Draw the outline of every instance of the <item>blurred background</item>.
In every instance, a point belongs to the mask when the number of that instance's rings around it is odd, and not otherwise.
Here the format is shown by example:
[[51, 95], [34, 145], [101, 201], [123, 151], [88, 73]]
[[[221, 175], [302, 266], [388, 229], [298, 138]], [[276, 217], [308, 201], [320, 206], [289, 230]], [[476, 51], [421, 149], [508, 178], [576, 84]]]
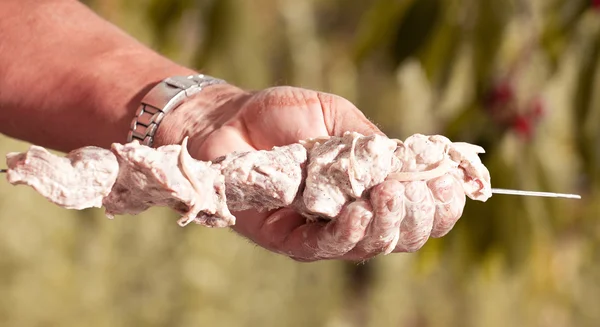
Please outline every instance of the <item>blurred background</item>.
[[[582, 201], [494, 195], [486, 204], [468, 200], [463, 218], [445, 238], [430, 240], [418, 253], [388, 255], [360, 265], [340, 262], [301, 264], [263, 250], [227, 230], [212, 230], [194, 226], [181, 229], [170, 211], [155, 209], [138, 216], [106, 220], [102, 210], [68, 211], [52, 205], [29, 188], [0, 183], [0, 326], [315, 326], [338, 327], [387, 326], [418, 327], [467, 326], [528, 326], [551, 327], [600, 325], [600, 81], [600, 1], [582, 0], [169, 0], [90, 0], [86, 2], [99, 14], [172, 59], [252, 90], [277, 85], [294, 85], [339, 94], [354, 102], [391, 137], [404, 139], [414, 133], [446, 135], [453, 140], [480, 144], [488, 151], [482, 157], [491, 172], [494, 187], [580, 193]], [[2, 137], [0, 152], [25, 151], [29, 145]]]

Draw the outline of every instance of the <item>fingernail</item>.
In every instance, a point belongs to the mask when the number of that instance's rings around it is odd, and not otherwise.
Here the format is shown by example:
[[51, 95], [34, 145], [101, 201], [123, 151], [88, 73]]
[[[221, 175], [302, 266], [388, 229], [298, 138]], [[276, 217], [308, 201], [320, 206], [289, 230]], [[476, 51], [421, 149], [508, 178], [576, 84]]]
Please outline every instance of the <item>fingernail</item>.
[[391, 199], [385, 204], [389, 212], [397, 212], [400, 208], [400, 201], [395, 197]]
[[269, 225], [275, 223], [281, 219], [285, 214], [284, 209], [282, 210], [280, 210], [274, 213], [266, 219], [265, 224], [265, 225]]
[[400, 234], [400, 231], [398, 230], [395, 235], [394, 239], [392, 241], [385, 250], [383, 255], [387, 255], [393, 252], [395, 249], [398, 243]]
[[370, 222], [373, 216], [372, 212], [365, 210], [361, 216], [360, 222], [361, 226], [361, 228], [366, 228]]

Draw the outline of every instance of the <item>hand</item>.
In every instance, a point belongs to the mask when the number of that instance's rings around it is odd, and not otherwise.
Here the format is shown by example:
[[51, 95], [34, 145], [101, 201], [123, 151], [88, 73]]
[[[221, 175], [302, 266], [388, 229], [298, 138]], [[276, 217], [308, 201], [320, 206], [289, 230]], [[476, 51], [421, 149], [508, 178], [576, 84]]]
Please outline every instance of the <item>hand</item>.
[[[184, 136], [190, 136], [190, 154], [200, 160], [211, 160], [235, 151], [268, 150], [275, 146], [287, 145], [304, 139], [322, 136], [340, 136], [346, 131], [354, 131], [365, 135], [384, 134], [373, 124], [350, 102], [338, 96], [295, 87], [275, 87], [252, 93], [245, 92], [231, 86], [213, 86], [204, 90], [205, 94], [191, 100], [174, 112], [172, 118], [163, 122], [163, 143], [180, 143]], [[375, 187], [371, 192], [370, 201], [359, 201], [349, 204], [334, 221], [307, 223], [304, 217], [288, 207], [264, 213], [251, 210], [233, 213], [237, 219], [233, 229], [262, 247], [300, 261], [312, 261], [326, 259], [339, 259], [363, 261], [382, 253], [416, 251], [424, 244], [432, 232], [439, 237], [448, 232], [461, 215], [464, 202], [464, 191], [461, 201], [454, 201], [455, 196], [461, 199], [456, 187], [441, 187], [438, 198], [442, 202], [456, 203], [438, 217], [420, 220], [416, 215], [404, 215], [404, 184], [390, 179]]]

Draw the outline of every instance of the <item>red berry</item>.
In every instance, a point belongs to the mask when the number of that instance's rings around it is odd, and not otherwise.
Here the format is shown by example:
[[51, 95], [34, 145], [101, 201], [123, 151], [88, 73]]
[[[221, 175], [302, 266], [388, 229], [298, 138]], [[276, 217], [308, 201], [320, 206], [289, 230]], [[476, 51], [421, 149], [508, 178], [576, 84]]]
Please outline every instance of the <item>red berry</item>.
[[508, 82], [504, 81], [495, 86], [492, 90], [488, 100], [488, 104], [492, 106], [505, 105], [510, 102], [513, 98], [514, 94], [512, 87]]
[[527, 139], [531, 139], [533, 132], [533, 127], [531, 121], [531, 120], [524, 116], [520, 115], [514, 119], [512, 126], [513, 130], [518, 134]]

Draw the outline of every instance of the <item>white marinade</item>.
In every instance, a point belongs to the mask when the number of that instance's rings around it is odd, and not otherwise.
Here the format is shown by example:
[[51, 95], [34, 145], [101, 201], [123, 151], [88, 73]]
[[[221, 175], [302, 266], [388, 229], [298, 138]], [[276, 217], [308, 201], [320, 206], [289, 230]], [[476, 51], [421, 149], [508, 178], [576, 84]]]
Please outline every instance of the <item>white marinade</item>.
[[[485, 151], [480, 147], [465, 143], [453, 143], [444, 136], [415, 134], [403, 142], [378, 135], [366, 136], [353, 132], [346, 132], [343, 136], [312, 139], [266, 151], [233, 153], [210, 162], [194, 160], [187, 151], [187, 139], [180, 145], [169, 145], [154, 149], [135, 142], [127, 144], [113, 144], [110, 150], [96, 147], [86, 147], [75, 150], [64, 156], [57, 156], [38, 146], [32, 146], [27, 152], [7, 154], [7, 180], [14, 185], [24, 184], [32, 187], [49, 201], [67, 209], [81, 209], [104, 206], [108, 217], [124, 214], [138, 214], [154, 206], [169, 207], [182, 215], [179, 224], [183, 226], [192, 221], [208, 227], [224, 227], [236, 224], [233, 212], [247, 209], [268, 210], [284, 207], [293, 207], [309, 219], [335, 219], [345, 205], [358, 199], [368, 199], [370, 189], [386, 180], [395, 179], [404, 185], [404, 215], [426, 220], [440, 220], [446, 215], [461, 213], [467, 197], [484, 202], [491, 196], [490, 174], [477, 155]], [[460, 190], [461, 194], [449, 203], [442, 202], [444, 192], [456, 192]]]

